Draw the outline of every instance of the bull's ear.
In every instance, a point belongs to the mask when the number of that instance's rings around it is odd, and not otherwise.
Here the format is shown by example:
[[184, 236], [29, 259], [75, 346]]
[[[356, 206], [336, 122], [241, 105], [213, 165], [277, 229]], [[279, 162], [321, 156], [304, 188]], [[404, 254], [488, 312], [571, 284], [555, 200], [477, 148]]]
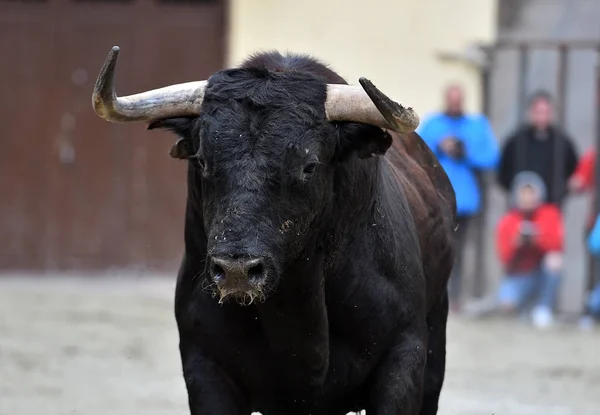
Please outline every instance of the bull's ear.
[[177, 118], [171, 118], [153, 121], [148, 126], [148, 130], [158, 129], [162, 129], [173, 132], [180, 138], [172, 147], [169, 153], [171, 157], [179, 159], [189, 159], [194, 153], [192, 147], [192, 136], [195, 117], [179, 117]]
[[381, 128], [360, 123], [346, 122], [336, 123], [337, 143], [334, 160], [340, 162], [345, 160], [355, 153], [361, 159], [367, 158], [385, 154], [392, 143], [392, 136]]

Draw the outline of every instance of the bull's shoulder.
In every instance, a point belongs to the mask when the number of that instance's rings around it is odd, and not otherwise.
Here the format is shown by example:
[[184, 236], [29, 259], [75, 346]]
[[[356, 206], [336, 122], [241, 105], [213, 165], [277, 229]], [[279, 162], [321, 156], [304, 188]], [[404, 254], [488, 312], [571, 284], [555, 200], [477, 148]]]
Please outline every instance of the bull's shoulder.
[[452, 237], [454, 227], [456, 211], [455, 193], [448, 177], [434, 154], [417, 133], [394, 137], [394, 146], [386, 153], [388, 162], [409, 203], [420, 241], [423, 267], [428, 286], [428, 303], [430, 307], [442, 290], [449, 274], [453, 260]]
[[406, 134], [399, 134], [393, 133], [393, 144], [389, 152], [389, 157], [392, 164], [407, 176], [413, 178], [412, 182], [421, 188], [425, 193], [432, 192], [436, 194], [436, 198], [439, 198], [441, 203], [446, 206], [454, 217], [456, 209], [455, 193], [450, 181], [446, 173], [433, 152], [421, 137], [416, 132]]

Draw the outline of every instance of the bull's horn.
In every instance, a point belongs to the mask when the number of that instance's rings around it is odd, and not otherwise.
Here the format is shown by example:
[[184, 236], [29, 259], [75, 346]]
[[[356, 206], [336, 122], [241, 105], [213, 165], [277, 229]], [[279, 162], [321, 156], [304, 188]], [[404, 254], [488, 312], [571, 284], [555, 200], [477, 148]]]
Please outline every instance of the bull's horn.
[[109, 53], [95, 84], [92, 100], [95, 112], [102, 118], [108, 121], [121, 123], [139, 121], [146, 121], [164, 118], [199, 114], [207, 81], [198, 81], [173, 85], [129, 96], [117, 97], [114, 88], [115, 69], [120, 47], [114, 46]]
[[366, 78], [361, 77], [359, 81], [362, 87], [339, 84], [328, 84], [327, 93], [327, 99], [325, 105], [326, 114], [329, 121], [354, 121], [381, 127], [402, 133], [412, 132], [419, 126], [419, 116], [412, 108], [403, 106], [395, 102], [380, 91]]

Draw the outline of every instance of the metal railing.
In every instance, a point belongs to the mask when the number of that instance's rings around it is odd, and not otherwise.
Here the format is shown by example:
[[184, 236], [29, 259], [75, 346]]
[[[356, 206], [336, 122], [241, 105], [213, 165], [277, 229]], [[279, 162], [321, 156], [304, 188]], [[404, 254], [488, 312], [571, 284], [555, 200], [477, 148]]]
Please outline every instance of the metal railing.
[[[596, 51], [597, 58], [594, 85], [589, 85], [596, 90], [595, 129], [595, 146], [596, 154], [600, 154], [600, 42], [596, 40], [576, 40], [562, 41], [538, 39], [536, 40], [501, 40], [492, 45], [481, 46], [480, 48], [486, 55], [486, 63], [480, 67], [482, 88], [482, 99], [483, 113], [490, 117], [491, 95], [491, 77], [497, 52], [504, 50], [518, 50], [519, 54], [518, 95], [518, 106], [519, 114], [525, 114], [527, 103], [527, 75], [530, 63], [529, 55], [532, 51], [547, 50], [554, 50], [558, 52], [558, 65], [556, 79], [556, 87], [557, 120], [560, 125], [564, 125], [566, 121], [566, 104], [567, 84], [569, 68], [568, 61], [569, 53], [574, 50]], [[484, 250], [486, 245], [485, 216], [488, 212], [487, 193], [490, 178], [480, 174], [479, 176], [483, 191], [482, 212], [477, 219], [477, 228], [475, 238], [476, 252], [474, 296], [481, 296], [485, 292], [486, 268]], [[600, 261], [594, 259], [588, 254], [587, 290], [591, 289], [596, 281], [600, 281]], [[594, 210], [597, 216], [600, 211], [600, 168], [595, 168], [594, 201]], [[564, 174], [564, 161], [555, 165], [556, 171], [554, 175], [553, 190], [560, 192], [564, 189], [564, 184], [560, 179]], [[564, 140], [554, 140], [555, 144], [553, 154], [556, 160], [563, 160]]]

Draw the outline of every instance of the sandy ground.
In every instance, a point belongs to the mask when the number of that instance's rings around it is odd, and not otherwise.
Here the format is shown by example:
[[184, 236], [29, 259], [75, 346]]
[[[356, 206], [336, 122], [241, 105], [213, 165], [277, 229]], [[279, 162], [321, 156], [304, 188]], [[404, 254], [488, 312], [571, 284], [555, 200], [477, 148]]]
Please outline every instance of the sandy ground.
[[[0, 415], [61, 414], [109, 415], [171, 415], [187, 413], [186, 393], [180, 370], [176, 331], [172, 310], [173, 279], [151, 277], [88, 278], [46, 276], [37, 278], [0, 278]], [[542, 334], [521, 323], [467, 321], [453, 316], [450, 322], [447, 379], [441, 401], [440, 415], [591, 415], [600, 413], [600, 330], [583, 333], [572, 327], [558, 327]]]

